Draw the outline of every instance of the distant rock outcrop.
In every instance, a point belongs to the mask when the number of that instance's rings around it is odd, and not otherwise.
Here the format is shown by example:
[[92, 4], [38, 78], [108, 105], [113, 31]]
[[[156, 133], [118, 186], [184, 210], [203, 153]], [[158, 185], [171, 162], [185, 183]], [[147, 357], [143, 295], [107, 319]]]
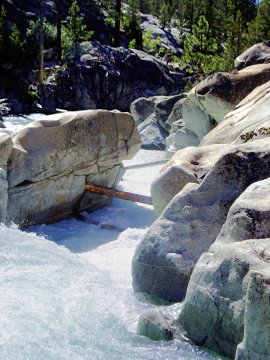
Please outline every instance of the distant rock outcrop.
[[0, 164], [3, 164], [3, 171], [7, 171], [7, 175], [1, 183], [7, 190], [1, 193], [5, 197], [1, 204], [2, 211], [0, 220], [3, 221], [7, 219], [23, 226], [27, 226], [31, 224], [56, 221], [78, 211], [91, 210], [106, 205], [109, 201], [108, 197], [85, 192], [85, 184], [90, 183], [112, 187], [115, 182], [120, 168], [121, 160], [130, 158], [140, 149], [140, 138], [132, 118], [128, 113], [112, 112], [104, 110], [88, 110], [90, 111], [71, 112], [53, 115], [43, 120], [36, 121], [19, 131], [11, 141], [8, 135], [1, 135], [0, 147], [4, 147], [5, 151], [1, 152]]
[[249, 48], [236, 58], [235, 63], [235, 67], [239, 70], [251, 65], [265, 63], [270, 63], [270, 42], [268, 41], [269, 42], [264, 42], [256, 44]]
[[93, 42], [92, 46], [88, 43], [82, 44], [85, 50], [78, 65], [66, 68], [58, 72], [55, 76], [55, 80], [44, 84], [41, 99], [41, 103], [45, 110], [50, 112], [54, 112], [56, 108], [62, 108], [70, 110], [89, 109], [103, 108], [110, 109], [117, 109], [123, 111], [128, 111], [130, 107], [131, 102], [140, 97], [147, 97], [159, 95], [171, 95], [176, 93], [184, 86], [183, 75], [175, 72], [169, 69], [166, 64], [150, 55], [137, 50], [130, 50], [122, 48], [114, 48]]
[[[236, 105], [248, 95], [253, 90], [257, 87], [267, 82], [270, 78], [270, 64], [260, 64], [246, 67], [241, 71], [230, 73], [218, 73], [208, 77], [193, 88], [187, 95], [183, 94], [176, 96], [166, 98], [159, 101], [155, 100], [156, 104], [151, 106], [146, 105], [144, 99], [137, 99], [135, 104], [131, 104], [131, 111], [140, 122], [139, 129], [142, 136], [142, 147], [150, 148], [152, 143], [152, 149], [159, 143], [159, 149], [166, 146], [169, 157], [178, 150], [190, 146], [197, 146], [202, 141], [203, 146], [207, 144], [207, 134], [210, 133], [209, 138], [214, 132], [210, 131], [215, 128], [217, 124], [222, 123], [217, 129], [224, 127], [223, 118], [234, 109]], [[165, 105], [166, 111], [158, 111]], [[147, 107], [147, 117], [144, 115]]]

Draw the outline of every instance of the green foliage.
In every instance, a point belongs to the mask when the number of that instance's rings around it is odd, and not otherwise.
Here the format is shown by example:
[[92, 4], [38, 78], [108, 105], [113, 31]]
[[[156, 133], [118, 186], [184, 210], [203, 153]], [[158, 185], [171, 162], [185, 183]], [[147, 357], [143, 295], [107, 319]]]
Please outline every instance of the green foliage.
[[248, 24], [248, 34], [247, 45], [250, 46], [258, 42], [266, 41], [270, 41], [270, 0], [261, 0], [259, 4], [259, 5], [256, 17], [252, 22]]
[[186, 35], [184, 42], [183, 56], [180, 60], [180, 65], [182, 66], [191, 65], [186, 70], [190, 73], [204, 74], [208, 74], [215, 71], [220, 71], [224, 70], [225, 66], [224, 59], [219, 55], [217, 55], [218, 45], [216, 40], [212, 36], [211, 32], [209, 28], [209, 24], [204, 16], [200, 16], [197, 24], [194, 25], [191, 33]]
[[0, 62], [3, 63], [8, 59], [7, 57], [8, 37], [7, 18], [6, 10], [5, 9], [3, 5], [0, 10]]
[[246, 29], [242, 15], [240, 11], [238, 11], [235, 20], [232, 16], [229, 20], [228, 23], [227, 40], [225, 44], [225, 48], [223, 57], [226, 65], [226, 70], [232, 70], [234, 66], [234, 61], [238, 55], [244, 51], [246, 47], [246, 35], [245, 31]]
[[[35, 21], [31, 20], [29, 23], [26, 33], [26, 43], [28, 58], [30, 58], [34, 59], [37, 55], [39, 44], [39, 35], [40, 21]], [[56, 42], [57, 30], [56, 26], [46, 21], [44, 21], [43, 25], [44, 47], [46, 48], [55, 47]]]
[[86, 30], [86, 26], [83, 22], [83, 18], [81, 15], [81, 11], [79, 6], [77, 0], [73, 0], [67, 18], [67, 24], [66, 28], [64, 28], [62, 32], [63, 36], [62, 42], [63, 46], [63, 50], [62, 57], [64, 61], [69, 62], [77, 61], [81, 51], [80, 44], [83, 41], [91, 40], [90, 39], [93, 33], [93, 32]]
[[135, 49], [136, 47], [136, 41], [137, 40], [133, 39], [129, 42], [128, 48], [131, 49]]
[[8, 54], [9, 52], [9, 58], [12, 59], [13, 63], [19, 64], [23, 59], [25, 54], [26, 49], [25, 48], [25, 41], [22, 40], [20, 32], [15, 24], [13, 24], [11, 30], [11, 32], [9, 38], [9, 49]]
[[143, 48], [145, 51], [154, 55], [159, 55], [162, 40], [161, 39], [159, 35], [157, 38], [154, 38], [153, 36], [153, 32], [150, 30], [146, 31], [148, 32], [143, 33], [142, 37], [143, 39]]
[[136, 40], [132, 44], [137, 48], [142, 48], [142, 32], [140, 26], [140, 18], [138, 14], [139, 9], [138, 4], [136, 0], [129, 0], [128, 3], [129, 6], [126, 12], [123, 14], [121, 24], [124, 29], [127, 36], [130, 41]]
[[6, 30], [7, 29], [6, 24], [6, 12], [4, 6], [2, 6], [2, 8], [0, 10], [0, 52], [3, 49], [5, 40]]
[[32, 102], [37, 101], [39, 98], [38, 90], [37, 86], [36, 86], [32, 84], [30, 85], [29, 85], [27, 93], [28, 97], [31, 103]]

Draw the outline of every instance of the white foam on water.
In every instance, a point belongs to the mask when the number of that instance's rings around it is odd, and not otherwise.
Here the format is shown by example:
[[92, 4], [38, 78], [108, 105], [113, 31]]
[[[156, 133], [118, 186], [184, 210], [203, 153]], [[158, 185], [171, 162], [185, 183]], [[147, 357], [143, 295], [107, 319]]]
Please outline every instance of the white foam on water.
[[78, 256], [66, 248], [33, 233], [25, 233], [15, 228], [7, 228], [0, 226], [0, 309], [1, 313], [0, 324], [0, 358], [7, 360], [36, 359], [43, 360], [70, 359], [113, 359], [117, 360], [126, 359], [173, 359], [211, 359], [210, 355], [179, 341], [165, 342], [154, 342], [136, 335], [136, 321], [140, 312], [150, 306], [136, 297], [131, 290], [130, 261], [135, 247], [145, 231], [128, 229], [114, 241], [98, 247], [93, 251], [87, 252]]
[[32, 122], [36, 120], [40, 120], [46, 118], [46, 115], [42, 114], [34, 113], [36, 114], [31, 114], [23, 116], [9, 116], [3, 117], [4, 123], [7, 128], [11, 130], [16, 132], [20, 130]]
[[[136, 335], [136, 323], [141, 312], [153, 306], [132, 292], [131, 261], [137, 245], [156, 218], [152, 207], [115, 199], [111, 206], [86, 215], [87, 218], [103, 224], [113, 225], [124, 229], [123, 233], [105, 230], [101, 227], [82, 222], [73, 218], [49, 225], [41, 225], [30, 228], [26, 233], [14, 227], [7, 228], [0, 225], [0, 359], [7, 360], [165, 360], [197, 360], [214, 359], [210, 355], [195, 347], [179, 341], [155, 342], [143, 337]], [[132, 189], [149, 196], [150, 188], [149, 183], [160, 169], [155, 166], [141, 168], [138, 174], [133, 168], [124, 175], [119, 187], [127, 191], [133, 183]], [[179, 312], [179, 303], [163, 309], [175, 315]]]

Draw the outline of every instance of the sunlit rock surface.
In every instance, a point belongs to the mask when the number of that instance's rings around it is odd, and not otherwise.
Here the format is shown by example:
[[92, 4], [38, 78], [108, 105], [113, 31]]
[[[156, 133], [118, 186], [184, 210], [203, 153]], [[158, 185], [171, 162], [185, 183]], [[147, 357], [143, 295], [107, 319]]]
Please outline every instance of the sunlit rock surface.
[[154, 180], [151, 186], [151, 194], [154, 207], [156, 212], [160, 214], [174, 197], [176, 195], [183, 189], [186, 184], [190, 182], [195, 183], [200, 183], [212, 167], [219, 157], [224, 151], [224, 146], [220, 145], [214, 145], [200, 148], [196, 147], [188, 147], [174, 154], [168, 163], [164, 165], [160, 172], [158, 177]]
[[[269, 236], [270, 222], [269, 218], [270, 204], [268, 195], [270, 187], [270, 178], [250, 185], [236, 200], [231, 207], [226, 220], [217, 239], [207, 252], [202, 255], [197, 264], [191, 277], [182, 311], [179, 318], [179, 323], [186, 331], [186, 335], [197, 342], [228, 356], [233, 357], [237, 346], [242, 340], [244, 329], [246, 334], [246, 339], [239, 348], [239, 359], [251, 359], [249, 345], [250, 344], [255, 353], [262, 355], [262, 359], [266, 359], [269, 352], [264, 345], [261, 350], [261, 344], [267, 335], [261, 334], [262, 328], [266, 330], [265, 334], [269, 333], [267, 320], [263, 317], [263, 313], [267, 314], [264, 303], [265, 296], [262, 283], [266, 284], [266, 294], [270, 292], [267, 286], [270, 277], [258, 274], [258, 279], [251, 271], [270, 267], [270, 247]], [[263, 303], [259, 309], [259, 302]], [[258, 303], [252, 301], [253, 297]]]
[[269, 81], [255, 89], [244, 99], [237, 105], [234, 111], [230, 112], [218, 126], [207, 135], [204, 138], [201, 143], [201, 146], [215, 144], [242, 143], [241, 136], [251, 132], [255, 130], [256, 134], [251, 140], [256, 140], [260, 137], [256, 130], [263, 127], [270, 127], [270, 114], [269, 110], [270, 102], [270, 81]]
[[135, 291], [144, 292], [171, 301], [180, 301], [184, 299], [189, 279], [194, 267], [202, 253], [208, 250], [217, 237], [224, 222], [231, 205], [238, 196], [252, 183], [270, 177], [270, 143], [268, 138], [233, 147], [223, 154], [200, 184], [189, 184], [179, 193], [173, 199], [165, 209], [157, 221], [152, 225], [137, 249], [133, 259], [133, 284]]
[[85, 194], [84, 188], [86, 183], [93, 183], [106, 186], [113, 186], [120, 168], [121, 160], [131, 158], [140, 149], [140, 137], [131, 116], [127, 113], [113, 112], [102, 110], [74, 112], [53, 115], [43, 120], [36, 121], [19, 131], [13, 139], [13, 148], [8, 163], [9, 200], [8, 205], [8, 215], [10, 220], [20, 224], [27, 225], [35, 223], [56, 221], [71, 214], [75, 211], [95, 209], [108, 203], [108, 197], [97, 195]]
[[262, 63], [270, 63], [270, 42], [268, 41], [269, 42], [264, 42], [258, 43], [246, 50], [240, 55], [236, 58], [235, 62], [235, 66], [238, 70], [246, 67], [252, 65]]

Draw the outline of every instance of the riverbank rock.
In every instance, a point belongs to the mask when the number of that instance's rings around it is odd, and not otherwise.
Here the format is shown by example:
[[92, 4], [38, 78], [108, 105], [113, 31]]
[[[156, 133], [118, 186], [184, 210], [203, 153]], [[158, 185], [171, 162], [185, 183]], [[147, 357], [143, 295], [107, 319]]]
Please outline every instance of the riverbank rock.
[[225, 73], [217, 73], [208, 77], [192, 89], [188, 95], [188, 99], [192, 101], [196, 104], [218, 123], [222, 122], [225, 115], [229, 112], [253, 90], [257, 87], [267, 82], [270, 78], [270, 64], [257, 64], [246, 68], [237, 72]]
[[217, 237], [225, 220], [230, 207], [236, 198], [252, 183], [270, 177], [270, 144], [268, 138], [232, 147], [223, 154], [200, 184], [188, 184], [181, 192], [176, 195], [165, 209], [159, 218], [150, 228], [136, 250], [132, 263], [133, 286], [135, 291], [142, 292], [170, 301], [183, 301], [188, 283], [193, 269], [202, 253], [207, 251]]
[[141, 314], [138, 322], [137, 331], [138, 334], [149, 338], [156, 341], [168, 341], [172, 339], [173, 335], [172, 331], [170, 327], [170, 323], [169, 318], [165, 316], [163, 312], [158, 310], [148, 310]]
[[239, 70], [251, 65], [265, 63], [270, 63], [270, 43], [269, 41], [267, 42], [262, 42], [254, 45], [248, 49], [246, 50], [240, 55], [236, 58], [235, 63], [235, 67]]
[[[262, 239], [260, 240], [248, 240], [226, 245], [222, 248], [222, 251], [205, 253], [201, 257], [193, 272], [188, 288], [187, 294], [179, 320], [180, 326], [186, 330], [185, 335], [200, 345], [216, 351], [220, 354], [234, 358], [237, 346], [242, 340], [244, 332], [244, 321], [245, 301], [248, 283], [250, 279], [250, 271], [259, 270], [269, 266], [269, 258], [270, 244], [269, 239]], [[256, 338], [261, 336], [261, 332], [258, 332]], [[253, 322], [248, 325], [253, 327]], [[260, 311], [258, 308], [258, 315]]]
[[258, 360], [266, 360], [270, 358], [269, 342], [270, 334], [270, 329], [269, 325], [270, 317], [269, 307], [270, 285], [270, 277], [269, 264], [265, 269], [251, 271], [249, 279], [245, 304], [244, 335], [243, 341], [238, 345], [235, 360], [247, 360], [251, 359]]
[[[260, 315], [262, 310], [250, 310], [258, 312], [257, 325], [250, 321], [249, 314], [247, 297], [251, 296], [248, 283], [254, 280], [250, 272], [270, 265], [270, 258], [269, 254], [270, 246], [269, 238], [270, 230], [269, 214], [270, 210], [270, 202], [267, 196], [270, 188], [270, 178], [251, 184], [236, 200], [231, 207], [226, 220], [217, 239], [207, 253], [203, 254], [196, 265], [188, 287], [187, 294], [179, 320], [181, 325], [186, 331], [187, 336], [201, 345], [206, 346], [227, 356], [234, 357], [237, 345], [242, 341], [245, 325], [248, 333], [253, 329], [253, 336], [259, 339], [261, 331], [266, 321]], [[263, 354], [265, 350], [261, 351], [255, 341], [252, 346], [257, 346], [257, 352]], [[252, 341], [249, 333], [247, 342]], [[242, 350], [247, 345], [241, 344]]]
[[[255, 89], [244, 99], [237, 105], [234, 111], [230, 112], [218, 126], [208, 134], [205, 136], [200, 145], [203, 146], [214, 144], [240, 143], [244, 141], [250, 141], [258, 139], [261, 137], [258, 131], [262, 127], [268, 128], [270, 125], [269, 117], [270, 95], [270, 81], [269, 81]], [[254, 136], [247, 136], [254, 132]]]
[[259, 182], [256, 182], [248, 187], [237, 199], [231, 207], [228, 213], [226, 221], [222, 227], [219, 235], [210, 249], [215, 252], [222, 249], [224, 245], [234, 242], [242, 241], [250, 239], [255, 239], [270, 238], [270, 201], [267, 195], [270, 188], [270, 178]]
[[132, 50], [121, 48], [115, 48], [103, 45], [94, 41], [91, 44], [86, 42], [82, 44], [83, 52], [78, 65], [69, 67], [59, 71], [51, 81], [44, 84], [40, 101], [45, 110], [53, 112], [57, 108], [61, 108], [69, 110], [96, 109], [94, 108], [117, 109], [123, 111], [128, 111], [132, 102], [136, 99], [143, 97], [149, 97], [159, 95], [171, 95], [175, 94], [184, 87], [183, 75], [175, 72], [169, 69], [166, 64], [152, 56], [137, 50]]
[[21, 225], [55, 221], [79, 211], [94, 209], [107, 204], [109, 198], [95, 194], [85, 193], [85, 183], [92, 183], [112, 187], [115, 181], [120, 167], [121, 160], [130, 158], [140, 149], [140, 138], [132, 118], [129, 113], [112, 112], [104, 110], [89, 110], [91, 111], [70, 112], [62, 114], [56, 114], [43, 120], [35, 121], [17, 133], [13, 140], [13, 148], [8, 163], [9, 200], [8, 205], [9, 219]]
[[197, 147], [188, 147], [174, 154], [172, 158], [164, 166], [161, 170], [157, 179], [154, 180], [151, 185], [151, 195], [155, 212], [160, 215], [165, 208], [173, 198], [176, 195], [182, 190], [187, 183], [200, 183], [204, 178], [218, 158], [224, 151], [224, 145], [213, 145], [199, 148]]
[[0, 132], [0, 223], [2, 223], [6, 222], [7, 213], [8, 197], [8, 193], [7, 168], [7, 162], [12, 150], [12, 141], [9, 135]]

